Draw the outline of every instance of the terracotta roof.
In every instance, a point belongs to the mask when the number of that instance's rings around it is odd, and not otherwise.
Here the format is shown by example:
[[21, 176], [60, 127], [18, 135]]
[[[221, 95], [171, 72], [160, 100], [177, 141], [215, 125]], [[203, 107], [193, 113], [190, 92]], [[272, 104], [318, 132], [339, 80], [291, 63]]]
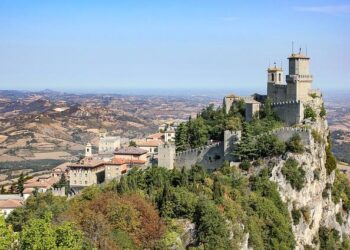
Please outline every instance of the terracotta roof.
[[132, 164], [145, 164], [146, 162], [145, 160], [133, 159], [124, 159], [118, 158], [114, 158], [109, 162], [105, 164], [107, 165], [112, 164], [113, 166], [113, 164], [117, 165]]
[[149, 135], [148, 134], [147, 139], [156, 139], [161, 140], [164, 136], [164, 134], [162, 133], [156, 133], [154, 134]]
[[124, 161], [126, 164], [144, 164], [147, 162], [144, 160], [132, 159], [128, 159]]
[[85, 157], [77, 163], [71, 163], [66, 167], [73, 168], [95, 168], [100, 166], [104, 164], [105, 163], [104, 161], [99, 159], [95, 159], [92, 157]]
[[13, 208], [21, 207], [23, 205], [23, 201], [17, 200], [0, 200], [0, 209]]
[[140, 141], [136, 141], [136, 145], [140, 147], [156, 147], [160, 145], [161, 144], [163, 144], [163, 142], [158, 140], [151, 140], [147, 141], [143, 140], [138, 140]]
[[111, 161], [106, 163], [106, 165], [110, 164], [121, 165], [126, 164], [126, 163], [125, 159], [117, 158], [113, 158]]
[[71, 162], [66, 162], [64, 163], [63, 163], [59, 165], [52, 169], [52, 171], [59, 171], [64, 172], [66, 171], [68, 166], [70, 163]]
[[119, 155], [142, 155], [146, 153], [147, 153], [147, 151], [137, 147], [124, 147], [126, 148], [121, 148], [116, 150], [114, 154]]
[[39, 177], [35, 177], [25, 182], [24, 185], [25, 188], [44, 188], [48, 189], [52, 187], [53, 185], [59, 181], [59, 179], [57, 178], [52, 177], [48, 179], [42, 179]]
[[23, 194], [32, 194], [35, 189], [33, 188], [26, 188], [23, 190]]

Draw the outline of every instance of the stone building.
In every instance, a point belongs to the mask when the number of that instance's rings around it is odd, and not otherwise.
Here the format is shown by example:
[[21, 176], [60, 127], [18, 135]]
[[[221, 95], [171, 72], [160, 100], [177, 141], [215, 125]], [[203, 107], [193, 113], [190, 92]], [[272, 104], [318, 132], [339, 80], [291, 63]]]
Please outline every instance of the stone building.
[[147, 151], [148, 153], [148, 155], [153, 155], [158, 153], [158, 146], [164, 143], [163, 141], [159, 140], [136, 140], [135, 142], [137, 146], [138, 147], [142, 149]]
[[127, 173], [129, 169], [127, 162], [121, 159], [118, 159], [114, 158], [109, 162], [105, 163], [105, 180], [108, 181], [112, 180], [114, 179], [119, 180], [122, 175]]
[[105, 178], [105, 161], [95, 159], [91, 157], [86, 157], [77, 163], [72, 163], [68, 165], [69, 171], [69, 176], [70, 186], [74, 189], [80, 189], [95, 184], [99, 184], [104, 182]]
[[113, 154], [116, 149], [121, 147], [121, 138], [118, 136], [107, 136], [107, 134], [105, 133], [100, 133], [98, 150], [98, 154], [101, 155], [113, 155]]
[[304, 110], [305, 106], [311, 99], [310, 94], [316, 91], [311, 89], [313, 78], [309, 71], [309, 64], [310, 58], [300, 52], [297, 54], [293, 53], [288, 57], [289, 63], [289, 72], [284, 81], [283, 76], [283, 69], [276, 66], [276, 63], [273, 67], [269, 67], [267, 71], [267, 95], [264, 96], [260, 95], [259, 101], [255, 96], [247, 97], [240, 97], [233, 95], [226, 96], [224, 100], [226, 112], [229, 112], [230, 108], [237, 102], [241, 100], [245, 101], [246, 111], [246, 120], [249, 121], [257, 114], [258, 114], [263, 101], [268, 97], [272, 102], [272, 107], [278, 116], [288, 125], [300, 124], [304, 118]]
[[126, 147], [118, 149], [114, 152], [114, 159], [121, 159], [125, 161], [129, 166], [137, 165], [141, 166], [143, 165], [147, 165], [149, 159], [148, 158], [147, 151], [143, 149], [136, 147]]

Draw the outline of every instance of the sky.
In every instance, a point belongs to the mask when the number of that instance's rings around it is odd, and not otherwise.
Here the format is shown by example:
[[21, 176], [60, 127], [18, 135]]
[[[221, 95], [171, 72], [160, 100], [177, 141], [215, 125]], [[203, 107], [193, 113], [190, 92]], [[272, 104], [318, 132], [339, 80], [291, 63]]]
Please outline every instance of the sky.
[[43, 89], [66, 90], [109, 91], [120, 89], [150, 90], [195, 89], [215, 90], [222, 89], [238, 90], [242, 89], [266, 91], [266, 68], [275, 62], [287, 71], [287, 58], [292, 50], [292, 40], [296, 51], [301, 47], [311, 58], [311, 72], [314, 76], [314, 87], [322, 89], [350, 90], [349, 72], [350, 68], [350, 1], [327, 0], [252, 0], [248, 1], [230, 0], [123, 0], [114, 1], [100, 0], [0, 0], [0, 89], [13, 89], [32, 90]]

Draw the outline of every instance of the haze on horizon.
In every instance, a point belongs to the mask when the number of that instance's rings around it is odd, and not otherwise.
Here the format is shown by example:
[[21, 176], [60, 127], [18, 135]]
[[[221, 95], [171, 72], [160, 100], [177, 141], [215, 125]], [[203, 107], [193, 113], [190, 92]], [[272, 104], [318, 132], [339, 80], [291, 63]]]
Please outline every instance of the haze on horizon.
[[274, 62], [282, 64], [287, 74], [287, 57], [291, 52], [291, 44], [293, 40], [296, 52], [301, 46], [304, 52], [306, 45], [311, 59], [311, 71], [314, 76], [314, 87], [326, 89], [350, 89], [348, 74], [350, 63], [350, 2], [342, 0], [280, 1], [179, 0], [173, 1], [137, 0], [123, 1], [83, 1], [53, 0], [49, 1], [4, 0], [0, 1], [0, 89], [59, 89], [63, 90], [126, 89], [250, 89], [265, 90], [266, 82], [266, 68]]

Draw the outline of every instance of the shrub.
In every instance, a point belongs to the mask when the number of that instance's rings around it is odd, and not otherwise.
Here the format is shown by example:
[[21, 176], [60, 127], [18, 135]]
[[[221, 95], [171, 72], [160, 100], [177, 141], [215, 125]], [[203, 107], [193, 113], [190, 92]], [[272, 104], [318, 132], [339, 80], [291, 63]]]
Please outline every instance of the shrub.
[[314, 180], [319, 180], [320, 178], [320, 170], [319, 169], [315, 169], [313, 172], [314, 176]]
[[325, 165], [327, 172], [327, 174], [331, 174], [336, 168], [337, 167], [337, 163], [336, 159], [331, 150], [331, 147], [328, 145], [326, 148], [326, 161]]
[[311, 133], [313, 138], [315, 142], [320, 143], [324, 143], [324, 141], [320, 133], [316, 130], [312, 130], [312, 131]]
[[342, 225], [344, 221], [343, 220], [342, 214], [339, 212], [336, 214], [336, 221], [341, 225]]
[[326, 116], [326, 110], [324, 106], [324, 105], [323, 103], [321, 107], [320, 114], [319, 114], [321, 118], [322, 116], [322, 118]]
[[305, 222], [309, 223], [311, 218], [311, 212], [309, 207], [306, 206], [301, 208], [301, 212], [305, 221]]
[[319, 232], [320, 249], [341, 249], [341, 245], [339, 232], [337, 230], [333, 229], [329, 229], [325, 227], [320, 227]]
[[312, 93], [308, 95], [314, 99], [318, 97], [319, 96], [315, 93]]
[[287, 146], [287, 150], [294, 153], [303, 153], [305, 151], [300, 135], [296, 133], [296, 134], [293, 135], [286, 144]]
[[298, 166], [298, 162], [293, 158], [289, 158], [286, 162], [282, 168], [282, 173], [286, 179], [291, 185], [291, 186], [299, 191], [303, 188], [305, 180], [305, 172], [302, 168]]
[[304, 114], [304, 119], [306, 119], [310, 118], [312, 122], [313, 121], [316, 121], [317, 114], [316, 114], [315, 110], [312, 109], [312, 106], [311, 108], [308, 104], [306, 107], [305, 105]]
[[294, 225], [298, 225], [300, 221], [301, 215], [301, 214], [300, 210], [293, 208], [293, 211], [292, 209], [291, 214], [293, 222]]
[[250, 169], [251, 165], [250, 161], [246, 160], [244, 160], [244, 161], [240, 163], [239, 168], [243, 170], [248, 171]]
[[333, 184], [331, 192], [332, 192], [332, 199], [334, 203], [339, 203], [341, 199], [343, 203], [343, 209], [347, 211], [350, 211], [350, 184], [346, 176], [342, 173], [338, 171], [336, 173], [335, 180]]
[[285, 143], [278, 138], [277, 136], [273, 135], [267, 135], [260, 137], [257, 142], [257, 145], [258, 155], [263, 157], [272, 156], [277, 156], [282, 154], [285, 153], [286, 147]]

